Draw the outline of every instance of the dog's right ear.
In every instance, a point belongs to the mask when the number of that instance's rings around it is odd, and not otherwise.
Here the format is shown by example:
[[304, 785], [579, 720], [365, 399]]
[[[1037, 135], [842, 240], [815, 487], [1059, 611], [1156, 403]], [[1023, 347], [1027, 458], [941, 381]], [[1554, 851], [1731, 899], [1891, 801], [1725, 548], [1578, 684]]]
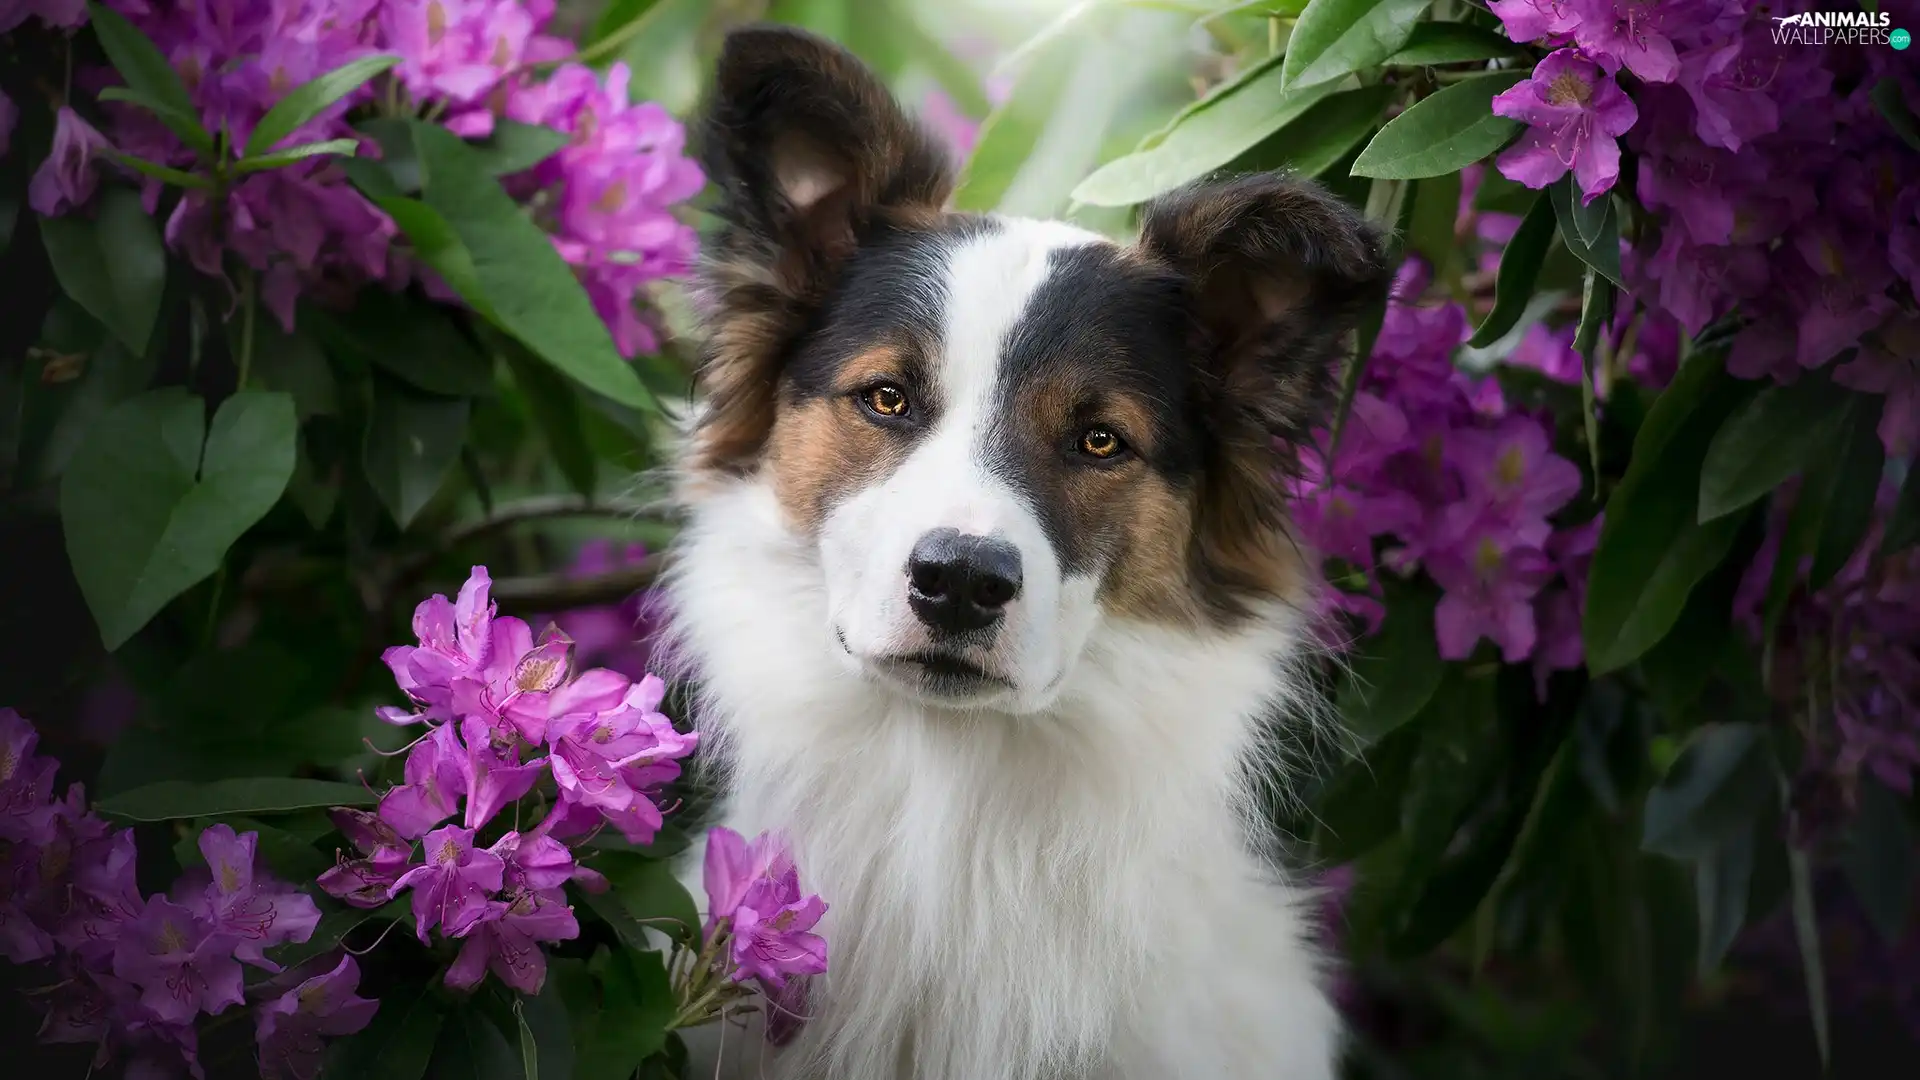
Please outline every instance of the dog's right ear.
[[869, 230], [936, 215], [955, 183], [949, 157], [938, 143], [907, 117], [879, 78], [849, 52], [826, 40], [798, 30], [768, 26], [736, 30], [723, 43], [711, 104], [700, 136], [701, 164], [719, 191], [720, 233], [710, 245], [702, 276], [710, 334], [700, 373], [708, 404], [696, 435], [695, 466], [739, 470], [755, 460], [771, 427], [779, 368], [789, 348]]

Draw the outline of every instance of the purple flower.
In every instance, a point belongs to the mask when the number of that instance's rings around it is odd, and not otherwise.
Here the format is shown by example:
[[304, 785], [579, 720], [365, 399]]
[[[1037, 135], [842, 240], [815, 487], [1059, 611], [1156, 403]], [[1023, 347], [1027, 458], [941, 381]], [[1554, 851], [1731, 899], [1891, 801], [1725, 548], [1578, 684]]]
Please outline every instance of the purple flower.
[[469, 794], [469, 775], [466, 748], [458, 741], [451, 722], [437, 727], [416, 743], [408, 755], [404, 771], [405, 783], [389, 791], [379, 803], [378, 814], [400, 836], [410, 839], [419, 836], [459, 811], [461, 798]]
[[703, 884], [709, 899], [707, 933], [711, 934], [720, 921], [730, 919], [743, 901], [754, 882], [764, 877], [783, 875], [794, 866], [784, 840], [772, 834], [763, 834], [750, 843], [732, 829], [716, 827], [709, 831], [703, 865]]
[[1535, 189], [1546, 187], [1572, 170], [1588, 204], [1612, 188], [1618, 176], [1619, 150], [1616, 139], [1627, 132], [1639, 118], [1633, 102], [1597, 64], [1575, 49], [1559, 49], [1540, 61], [1529, 80], [1498, 95], [1493, 101], [1494, 114], [1526, 122], [1530, 127], [1514, 145], [1501, 154], [1496, 163], [1505, 177]]
[[35, 212], [48, 217], [57, 216], [89, 201], [98, 183], [92, 159], [109, 146], [105, 138], [70, 107], [63, 106], [58, 111], [52, 148], [48, 157], [36, 171], [29, 184], [29, 203]]
[[0, 159], [6, 155], [10, 146], [10, 139], [19, 117], [18, 109], [8, 95], [0, 91]]
[[1704, 28], [1727, 6], [1718, 0], [1573, 0], [1579, 14], [1575, 38], [1611, 73], [1623, 65], [1648, 83], [1670, 83], [1679, 75], [1680, 67], [1674, 39]]
[[561, 888], [568, 880], [582, 880], [583, 876], [598, 877], [594, 872], [578, 866], [570, 849], [547, 834], [524, 834], [509, 831], [489, 849], [504, 860], [504, 887], [509, 890], [524, 889], [539, 891]]
[[1524, 43], [1571, 33], [1580, 25], [1581, 17], [1578, 8], [1562, 0], [1491, 0], [1488, 7], [1501, 21], [1508, 35], [1513, 41]]
[[479, 829], [492, 820], [502, 808], [524, 796], [546, 771], [547, 758], [522, 764], [518, 761], [519, 751], [511, 738], [481, 719], [469, 718], [460, 723], [466, 742], [464, 761], [467, 801], [464, 821], [468, 829]]
[[1489, 431], [1466, 430], [1457, 432], [1444, 450], [1448, 461], [1462, 475], [1468, 499], [1494, 510], [1508, 522], [1516, 538], [1528, 545], [1544, 544], [1549, 531], [1545, 518], [1568, 503], [1581, 489], [1581, 475], [1577, 466], [1552, 452], [1549, 433], [1542, 424], [1528, 417], [1514, 416]]
[[191, 910], [159, 896], [149, 897], [140, 916], [124, 927], [113, 955], [113, 975], [141, 989], [140, 1003], [163, 1022], [188, 1023], [200, 1012], [214, 1014], [243, 1001], [243, 980], [239, 962], [233, 958], [234, 938], [217, 932]]
[[309, 939], [321, 915], [311, 898], [256, 871], [257, 833], [236, 834], [230, 826], [216, 823], [200, 835], [199, 847], [209, 867], [204, 884], [198, 874], [184, 876], [175, 891], [177, 899], [214, 928], [235, 940], [233, 955], [239, 960], [277, 973], [281, 967], [265, 958], [263, 949]]
[[663, 715], [653, 710], [661, 698], [659, 680], [650, 676], [637, 686], [612, 670], [600, 669], [585, 673], [553, 696], [554, 713], [550, 726], [555, 779], [565, 797], [585, 805], [614, 810], [625, 808], [636, 796], [620, 776], [621, 768], [652, 756], [663, 756], [663, 732], [667, 748], [677, 750], [680, 738]]
[[451, 708], [454, 715], [465, 718], [480, 717], [497, 726], [507, 727], [534, 745], [544, 741], [549, 694], [567, 679], [572, 643], [563, 635], [553, 631], [536, 647], [529, 626], [520, 619], [507, 617], [493, 620], [486, 662], [470, 673], [456, 676], [452, 682]]
[[1532, 601], [1551, 573], [1551, 563], [1538, 548], [1519, 544], [1494, 523], [1483, 520], [1458, 529], [1448, 545], [1433, 552], [1425, 562], [1430, 573], [1445, 591], [1435, 613], [1435, 629], [1441, 657], [1451, 660], [1465, 659], [1483, 636], [1498, 644], [1507, 663], [1521, 663], [1533, 653], [1537, 634]]
[[460, 937], [475, 920], [485, 915], [488, 898], [502, 887], [504, 862], [497, 854], [473, 847], [473, 830], [447, 826], [426, 835], [424, 848], [426, 863], [409, 871], [395, 883], [394, 893], [412, 888], [412, 906], [419, 941], [426, 944], [430, 929], [441, 925], [449, 936]]
[[1770, 276], [1765, 252], [1749, 245], [1719, 246], [1698, 245], [1688, 240], [1681, 229], [1667, 229], [1657, 253], [1645, 263], [1646, 273], [1659, 281], [1658, 302], [1689, 334], [1696, 334], [1739, 301], [1757, 297], [1767, 288]]
[[255, 1032], [262, 1076], [274, 1080], [310, 1080], [319, 1075], [327, 1039], [351, 1034], [364, 1029], [378, 1011], [380, 1003], [355, 995], [360, 974], [353, 958], [345, 955], [331, 971], [309, 979], [256, 1010]]
[[368, 909], [380, 907], [392, 899], [394, 883], [410, 866], [413, 845], [377, 814], [337, 807], [330, 815], [345, 837], [356, 846], [359, 856], [350, 860], [339, 854], [335, 866], [321, 875], [317, 882], [323, 891], [351, 906]]
[[533, 996], [541, 991], [547, 964], [540, 942], [566, 940], [577, 937], [580, 929], [573, 913], [558, 890], [539, 891], [524, 888], [508, 894], [507, 900], [490, 902], [484, 915], [466, 931], [462, 950], [445, 975], [446, 986], [465, 991], [477, 986], [489, 969], [511, 988]]
[[1679, 58], [1678, 82], [1692, 100], [1695, 112], [1695, 129], [1703, 143], [1737, 152], [1744, 145], [1779, 128], [1779, 116], [1776, 102], [1764, 92], [1765, 83], [1771, 80], [1766, 59], [1752, 55], [1748, 43], [1736, 41], [1715, 49], [1694, 51]]
[[[434, 595], [416, 607], [412, 627], [419, 642], [418, 646], [394, 646], [382, 656], [403, 691], [416, 701], [429, 707], [429, 717], [445, 718], [452, 703], [452, 688], [455, 678], [473, 677], [490, 659], [496, 608], [489, 596], [491, 582], [485, 567], [475, 566], [454, 603], [441, 594]], [[392, 722], [412, 722], [419, 718], [392, 710], [382, 710], [382, 717]]]
[[797, 871], [789, 865], [781, 874], [760, 876], [750, 885], [732, 917], [731, 955], [736, 967], [733, 977], [738, 982], [754, 977], [775, 990], [782, 988], [791, 976], [819, 974], [827, 970], [827, 943], [821, 936], [811, 933], [828, 908], [819, 896], [801, 896]]

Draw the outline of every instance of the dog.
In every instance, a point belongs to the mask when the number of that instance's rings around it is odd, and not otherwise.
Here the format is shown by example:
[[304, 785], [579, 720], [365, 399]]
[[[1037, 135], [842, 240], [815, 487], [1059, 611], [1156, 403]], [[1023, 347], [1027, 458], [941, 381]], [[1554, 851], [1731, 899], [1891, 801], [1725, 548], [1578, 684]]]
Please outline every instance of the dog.
[[807, 984], [803, 1027], [781, 1049], [721, 1024], [722, 1046], [696, 1047], [692, 1076], [728, 1075], [835, 1080], [1329, 1080], [1343, 1043], [1305, 893], [1273, 868], [1256, 795], [1270, 770], [1275, 717], [1308, 714], [1315, 562], [1292, 538], [1280, 479], [1325, 416], [1358, 314], [1385, 297], [1390, 275], [1384, 236], [1343, 203], [1304, 180], [1259, 174], [1197, 183], [1146, 206], [1137, 243], [1121, 244], [1068, 224], [951, 212], [952, 162], [859, 59], [796, 29], [754, 26], [726, 38], [699, 143], [723, 222], [699, 272], [702, 398], [686, 421], [675, 480], [687, 517], [664, 585], [675, 655], [697, 691], [696, 715], [726, 770], [721, 821], [747, 835], [776, 829], [789, 839], [807, 890], [827, 899], [831, 970]]

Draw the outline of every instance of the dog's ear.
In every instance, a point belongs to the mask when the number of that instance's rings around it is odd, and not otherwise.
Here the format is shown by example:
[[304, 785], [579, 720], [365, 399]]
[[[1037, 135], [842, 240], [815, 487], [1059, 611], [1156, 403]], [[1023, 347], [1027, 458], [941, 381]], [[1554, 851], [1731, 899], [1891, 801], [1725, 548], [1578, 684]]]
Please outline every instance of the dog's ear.
[[1144, 209], [1140, 245], [1144, 253], [1176, 269], [1188, 281], [1200, 410], [1209, 435], [1209, 460], [1199, 513], [1196, 555], [1223, 593], [1270, 592], [1285, 560], [1285, 512], [1278, 479], [1329, 411], [1344, 346], [1362, 311], [1384, 297], [1391, 281], [1384, 236], [1358, 213], [1310, 182], [1273, 174], [1256, 174], [1225, 180], [1199, 182], [1164, 196]]
[[871, 231], [936, 216], [954, 187], [950, 158], [935, 139], [908, 118], [879, 79], [851, 53], [817, 36], [784, 27], [751, 27], [730, 33], [722, 47], [713, 94], [700, 135], [700, 161], [718, 191], [722, 228], [709, 247], [702, 280], [711, 331], [700, 374], [709, 401], [696, 441], [697, 465], [741, 468], [755, 459], [771, 426], [777, 378], [784, 356], [857, 247]]

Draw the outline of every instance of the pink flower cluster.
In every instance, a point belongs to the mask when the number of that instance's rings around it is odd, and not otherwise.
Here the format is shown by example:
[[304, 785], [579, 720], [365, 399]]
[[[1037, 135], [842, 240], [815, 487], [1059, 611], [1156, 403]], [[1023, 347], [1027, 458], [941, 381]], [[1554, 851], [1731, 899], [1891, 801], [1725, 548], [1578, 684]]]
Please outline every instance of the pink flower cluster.
[[704, 865], [704, 889], [708, 895], [707, 950], [716, 963], [691, 978], [689, 992], [697, 1002], [709, 970], [734, 984], [756, 983], [769, 1002], [766, 1036], [775, 1043], [785, 1042], [805, 1020], [806, 977], [827, 971], [828, 949], [826, 940], [813, 932], [828, 908], [818, 895], [803, 895], [794, 861], [781, 838], [766, 833], [750, 842], [728, 828], [715, 828], [709, 833]]
[[[1879, 432], [1891, 455], [1906, 456], [1915, 449], [1920, 420], [1920, 189], [1907, 179], [1920, 173], [1920, 156], [1881, 115], [1872, 95], [1885, 82], [1909, 110], [1920, 110], [1920, 77], [1904, 53], [1885, 46], [1821, 45], [1798, 41], [1774, 19], [1809, 7], [1801, 2], [1755, 6], [1728, 0], [1493, 0], [1512, 39], [1569, 45], [1541, 61], [1530, 80], [1497, 99], [1496, 111], [1534, 125], [1498, 161], [1503, 174], [1533, 187], [1543, 186], [1572, 169], [1589, 201], [1614, 186], [1623, 135], [1638, 158], [1636, 198], [1661, 221], [1626, 271], [1638, 297], [1668, 313], [1691, 334], [1737, 309], [1753, 317], [1733, 342], [1728, 365], [1736, 375], [1788, 382], [1857, 348], [1834, 375], [1845, 386], [1887, 397]], [[1896, 27], [1920, 22], [1920, 5], [1905, 1], [1883, 5]], [[1631, 99], [1614, 80], [1624, 72]]]
[[1551, 418], [1510, 407], [1494, 377], [1469, 375], [1454, 366], [1454, 352], [1468, 336], [1466, 312], [1458, 303], [1419, 304], [1427, 283], [1425, 267], [1411, 259], [1402, 272], [1331, 464], [1311, 457], [1295, 487], [1297, 520], [1308, 542], [1351, 572], [1331, 575], [1354, 588], [1331, 590], [1329, 600], [1373, 627], [1384, 614], [1379, 571], [1407, 577], [1422, 569], [1445, 591], [1434, 616], [1440, 655], [1463, 660], [1483, 637], [1495, 643], [1509, 664], [1533, 660], [1538, 671], [1577, 667], [1583, 659], [1578, 627], [1587, 560], [1597, 537], [1597, 522], [1557, 529], [1550, 519], [1574, 500], [1583, 483], [1577, 466], [1553, 452]]
[[[476, 566], [455, 602], [437, 594], [419, 605], [413, 618], [418, 645], [389, 648], [384, 659], [415, 707], [379, 710], [391, 724], [426, 726], [407, 754], [403, 783], [386, 792], [374, 814], [338, 809], [334, 819], [359, 852], [322, 876], [320, 887], [348, 904], [370, 908], [410, 893], [417, 933], [424, 944], [434, 929], [464, 944], [445, 981], [457, 988], [473, 987], [490, 971], [527, 994], [539, 992], [547, 964], [538, 943], [577, 937], [578, 927], [561, 887], [571, 879], [591, 889], [605, 887], [599, 875], [577, 864], [567, 840], [584, 838], [610, 824], [632, 843], [650, 843], [664, 821], [650, 792], [679, 775], [678, 760], [693, 750], [697, 736], [679, 732], [658, 709], [665, 687], [652, 675], [637, 682], [606, 668], [571, 674], [571, 641], [555, 632], [537, 643], [524, 620], [497, 616], [486, 569]], [[538, 823], [521, 830], [519, 802], [547, 779], [557, 795]], [[484, 848], [475, 837], [511, 806], [514, 825]]]
[[[1911, 795], [1920, 765], [1920, 548], [1878, 558], [1893, 492], [1890, 486], [1883, 492], [1881, 515], [1849, 562], [1813, 595], [1798, 589], [1786, 607], [1774, 639], [1773, 688], [1791, 704], [1799, 706], [1809, 684], [1821, 687], [1816, 697], [1831, 717], [1814, 727], [1803, 768], [1837, 784], [1842, 806], [1850, 806], [1860, 778], [1866, 775], [1901, 795]], [[1778, 499], [1768, 534], [1741, 582], [1734, 608], [1736, 621], [1758, 641], [1764, 631], [1764, 605], [1793, 500]], [[1803, 584], [1807, 570], [1804, 562], [1795, 572]]]
[[[705, 184], [700, 169], [683, 155], [684, 131], [658, 104], [628, 102], [628, 69], [616, 63], [603, 80], [581, 64], [564, 64], [549, 78], [537, 78], [535, 66], [560, 61], [573, 52], [570, 43], [541, 32], [554, 13], [554, 0], [215, 0], [198, 5], [111, 0], [174, 63], [206, 128], [241, 145], [270, 107], [291, 89], [352, 61], [376, 54], [398, 54], [401, 63], [282, 141], [280, 148], [333, 139], [361, 139], [363, 154], [376, 154], [378, 145], [349, 126], [350, 115], [428, 116], [469, 139], [488, 136], [500, 117], [550, 126], [573, 137], [565, 147], [507, 184], [533, 207], [580, 278], [624, 355], [635, 356], [657, 344], [636, 303], [645, 284], [689, 267], [697, 238], [671, 211]], [[167, 242], [208, 275], [223, 276], [230, 255], [261, 275], [261, 297], [290, 329], [299, 296], [317, 290], [335, 294], [374, 281], [396, 289], [419, 277], [437, 297], [452, 294], [401, 245], [392, 221], [351, 186], [337, 159], [318, 156], [241, 176], [222, 193], [188, 190], [173, 208], [166, 223]], [[64, 213], [87, 202], [106, 146], [177, 170], [194, 171], [196, 154], [150, 114], [135, 106], [106, 102], [110, 140], [63, 106], [53, 152], [33, 180], [33, 206], [42, 214]], [[94, 71], [82, 80], [97, 89], [117, 81], [111, 71]], [[157, 209], [164, 184], [146, 179], [147, 208]], [[7, 125], [7, 106], [0, 106], [0, 142]]]
[[[321, 916], [312, 898], [264, 873], [256, 857], [257, 835], [214, 824], [197, 841], [207, 865], [186, 871], [166, 895], [142, 896], [134, 879], [136, 854], [132, 829], [114, 830], [88, 811], [81, 784], [54, 796], [55, 761], [35, 753], [39, 736], [15, 711], [0, 709], [0, 954], [15, 964], [47, 964], [55, 977], [42, 1034], [44, 1040], [95, 1045], [95, 1068], [117, 1058], [165, 1076], [184, 1069], [199, 1077], [196, 1020], [246, 1003], [242, 963], [280, 973], [265, 949], [309, 940]], [[376, 1006], [352, 995], [359, 973], [347, 958], [338, 967], [262, 1004], [256, 1014], [260, 1055], [266, 1076], [292, 1075], [296, 1063], [317, 1059], [320, 1036], [351, 1033], [367, 1024]]]

